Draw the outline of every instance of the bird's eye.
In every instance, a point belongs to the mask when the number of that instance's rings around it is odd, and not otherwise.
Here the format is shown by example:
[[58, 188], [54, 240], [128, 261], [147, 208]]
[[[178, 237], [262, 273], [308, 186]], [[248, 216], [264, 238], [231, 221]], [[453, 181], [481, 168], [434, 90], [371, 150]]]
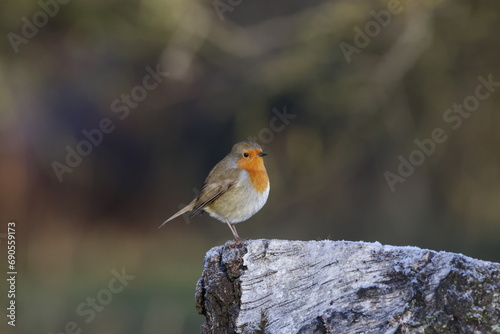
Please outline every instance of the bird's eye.
[[244, 153], [243, 154], [244, 157], [249, 157], [249, 153], [246, 152]]

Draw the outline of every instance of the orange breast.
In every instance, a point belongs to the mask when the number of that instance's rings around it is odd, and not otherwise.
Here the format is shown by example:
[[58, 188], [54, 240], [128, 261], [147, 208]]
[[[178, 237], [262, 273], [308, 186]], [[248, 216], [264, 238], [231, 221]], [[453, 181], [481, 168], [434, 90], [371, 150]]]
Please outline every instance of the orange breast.
[[[249, 159], [240, 159], [237, 164], [239, 168], [245, 169], [249, 174], [251, 183], [256, 191], [263, 193], [267, 188], [269, 184], [269, 179], [264, 164], [262, 157], [253, 157]], [[252, 152], [252, 156], [257, 153]]]
[[263, 171], [247, 170], [250, 176], [250, 180], [252, 184], [256, 191], [263, 193], [267, 188], [269, 183], [269, 179], [268, 178], [267, 173], [265, 170]]

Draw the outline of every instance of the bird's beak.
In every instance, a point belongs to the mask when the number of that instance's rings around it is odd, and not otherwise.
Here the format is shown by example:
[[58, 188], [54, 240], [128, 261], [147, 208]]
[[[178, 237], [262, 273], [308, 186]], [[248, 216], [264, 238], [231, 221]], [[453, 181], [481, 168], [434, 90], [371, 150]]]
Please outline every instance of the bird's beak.
[[261, 157], [268, 155], [269, 154], [265, 152], [261, 152], [257, 155]]

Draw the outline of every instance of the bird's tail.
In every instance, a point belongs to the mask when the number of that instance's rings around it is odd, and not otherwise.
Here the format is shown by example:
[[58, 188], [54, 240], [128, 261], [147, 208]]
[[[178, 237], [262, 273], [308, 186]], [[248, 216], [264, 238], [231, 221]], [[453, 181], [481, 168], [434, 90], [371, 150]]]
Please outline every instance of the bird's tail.
[[192, 211], [196, 202], [196, 199], [195, 199], [185, 207], [173, 215], [160, 225], [159, 228], [160, 228], [168, 222], [182, 215], [187, 212]]

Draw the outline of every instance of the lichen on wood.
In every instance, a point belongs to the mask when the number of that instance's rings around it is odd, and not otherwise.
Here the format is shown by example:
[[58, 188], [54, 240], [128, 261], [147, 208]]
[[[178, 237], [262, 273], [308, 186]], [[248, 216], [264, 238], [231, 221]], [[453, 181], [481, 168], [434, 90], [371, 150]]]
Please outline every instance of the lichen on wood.
[[207, 318], [200, 332], [217, 334], [232, 333], [303, 333], [483, 333], [500, 333], [500, 264], [473, 259], [460, 254], [430, 251], [414, 247], [385, 246], [378, 243], [326, 241], [249, 240], [229, 243], [211, 249], [206, 255], [202, 277], [197, 286], [197, 310]]

